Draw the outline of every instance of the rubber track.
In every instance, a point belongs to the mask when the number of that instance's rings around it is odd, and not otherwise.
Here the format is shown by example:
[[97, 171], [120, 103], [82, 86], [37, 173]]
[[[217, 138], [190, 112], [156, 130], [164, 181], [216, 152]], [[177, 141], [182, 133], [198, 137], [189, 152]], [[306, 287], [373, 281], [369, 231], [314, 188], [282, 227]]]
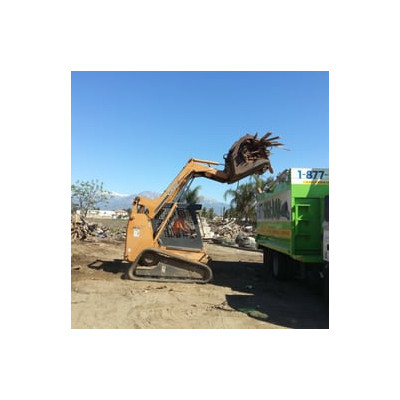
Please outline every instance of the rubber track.
[[[212, 271], [206, 264], [190, 260], [184, 257], [178, 256], [174, 254], [168, 253], [155, 248], [147, 248], [141, 252], [137, 258], [129, 267], [126, 274], [127, 278], [132, 280], [143, 281], [172, 282], [191, 283], [209, 283], [213, 277]], [[158, 264], [152, 267], [145, 267], [143, 268], [154, 269], [162, 263], [168, 266], [178, 268], [181, 270], [185, 270], [185, 266], [181, 264], [186, 264], [188, 268], [193, 267], [200, 270], [203, 276], [203, 279], [195, 278], [195, 279], [188, 277], [164, 277], [160, 274], [158, 277], [150, 276], [139, 276], [136, 274], [139, 267], [139, 261], [143, 255], [148, 252], [156, 253], [159, 258]]]

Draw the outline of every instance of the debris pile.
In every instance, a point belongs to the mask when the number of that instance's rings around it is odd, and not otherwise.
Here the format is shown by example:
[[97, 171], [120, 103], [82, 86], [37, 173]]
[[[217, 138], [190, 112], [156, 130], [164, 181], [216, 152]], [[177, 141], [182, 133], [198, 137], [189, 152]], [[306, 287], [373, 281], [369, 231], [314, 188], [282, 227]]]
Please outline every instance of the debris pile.
[[[201, 217], [199, 226], [203, 240], [210, 240], [214, 243], [231, 246], [252, 249], [256, 249], [255, 235], [253, 226], [247, 226], [243, 227], [236, 223], [235, 219], [228, 220], [219, 218], [209, 221], [205, 218]], [[90, 241], [99, 238], [103, 239], [126, 240], [126, 232], [125, 228], [113, 229], [101, 224], [88, 222], [82, 217], [76, 214], [71, 216], [71, 241], [80, 240]]]
[[229, 221], [223, 220], [219, 220], [213, 221], [212, 226], [213, 230], [217, 236], [220, 236], [231, 239], [235, 238], [238, 233], [240, 232], [241, 228], [235, 221], [234, 219]]
[[109, 228], [104, 225], [100, 225], [96, 223], [91, 223], [87, 222], [84, 218], [76, 214], [71, 216], [71, 241], [78, 240], [90, 240], [94, 238], [110, 238], [114, 239], [119, 240], [125, 239], [125, 231], [120, 230], [115, 232], [111, 232]]
[[236, 219], [225, 220], [227, 219], [217, 218], [208, 222], [205, 219], [201, 218], [202, 234], [203, 239], [210, 239], [213, 243], [231, 246], [236, 246], [244, 248], [257, 249], [255, 237], [254, 227], [250, 225], [243, 227], [236, 223]]
[[239, 247], [250, 248], [256, 249], [256, 241], [254, 237], [250, 236], [244, 232], [240, 231], [242, 232], [239, 232], [235, 239], [235, 241], [238, 245]]
[[201, 235], [203, 239], [210, 239], [214, 237], [215, 235], [207, 221], [207, 219], [203, 217], [199, 217], [199, 226]]

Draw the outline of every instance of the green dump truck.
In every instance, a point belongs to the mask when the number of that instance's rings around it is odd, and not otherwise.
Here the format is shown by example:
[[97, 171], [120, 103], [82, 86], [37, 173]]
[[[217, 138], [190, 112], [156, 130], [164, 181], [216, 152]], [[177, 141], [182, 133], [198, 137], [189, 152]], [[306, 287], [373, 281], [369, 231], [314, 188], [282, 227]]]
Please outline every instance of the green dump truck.
[[[327, 283], [329, 270], [323, 243], [324, 230], [326, 230], [329, 198], [329, 169], [319, 168], [290, 168], [280, 175], [277, 184], [273, 191], [259, 194], [257, 198], [257, 235], [256, 239], [258, 247], [264, 250], [264, 262], [268, 269], [276, 279], [287, 279], [296, 277], [306, 278], [315, 284], [321, 277]], [[329, 287], [325, 283], [324, 287]]]

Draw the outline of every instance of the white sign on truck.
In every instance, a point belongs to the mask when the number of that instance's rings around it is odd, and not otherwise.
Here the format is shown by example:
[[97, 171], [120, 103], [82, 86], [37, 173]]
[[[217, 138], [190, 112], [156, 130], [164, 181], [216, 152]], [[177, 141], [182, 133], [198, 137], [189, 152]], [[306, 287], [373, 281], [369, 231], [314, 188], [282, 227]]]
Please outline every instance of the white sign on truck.
[[292, 184], [329, 184], [329, 169], [305, 168], [291, 168], [291, 178]]

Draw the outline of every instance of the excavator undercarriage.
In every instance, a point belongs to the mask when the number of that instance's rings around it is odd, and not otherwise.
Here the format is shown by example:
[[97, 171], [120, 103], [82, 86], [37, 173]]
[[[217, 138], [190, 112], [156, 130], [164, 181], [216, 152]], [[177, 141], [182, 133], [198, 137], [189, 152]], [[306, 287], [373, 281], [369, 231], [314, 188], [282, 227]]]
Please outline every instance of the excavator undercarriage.
[[[206, 264], [196, 261], [191, 261], [183, 257], [168, 252], [153, 248], [149, 248], [144, 250], [135, 262], [131, 263], [127, 271], [128, 277], [133, 280], [160, 281], [166, 282], [168, 281], [192, 283], [208, 283], [212, 278], [212, 271]], [[153, 262], [149, 265], [143, 261], [145, 257], [149, 257]], [[141, 261], [139, 266], [138, 260]]]
[[126, 274], [127, 278], [134, 280], [208, 283], [212, 278], [212, 271], [208, 265], [210, 259], [204, 250], [196, 213], [202, 206], [198, 204], [192, 205], [180, 202], [186, 187], [191, 180], [197, 177], [205, 177], [223, 183], [232, 183], [252, 174], [261, 174], [267, 171], [274, 173], [269, 159], [270, 153], [269, 148], [280, 146], [279, 137], [270, 137], [272, 133], [268, 133], [258, 140], [257, 135], [247, 135], [238, 140], [231, 148], [225, 157], [225, 165], [223, 171], [211, 167], [220, 163], [204, 160], [190, 159], [186, 165], [160, 197], [156, 199], [149, 199], [142, 197], [136, 197], [133, 203], [131, 215], [127, 227], [124, 258], [129, 264]]

